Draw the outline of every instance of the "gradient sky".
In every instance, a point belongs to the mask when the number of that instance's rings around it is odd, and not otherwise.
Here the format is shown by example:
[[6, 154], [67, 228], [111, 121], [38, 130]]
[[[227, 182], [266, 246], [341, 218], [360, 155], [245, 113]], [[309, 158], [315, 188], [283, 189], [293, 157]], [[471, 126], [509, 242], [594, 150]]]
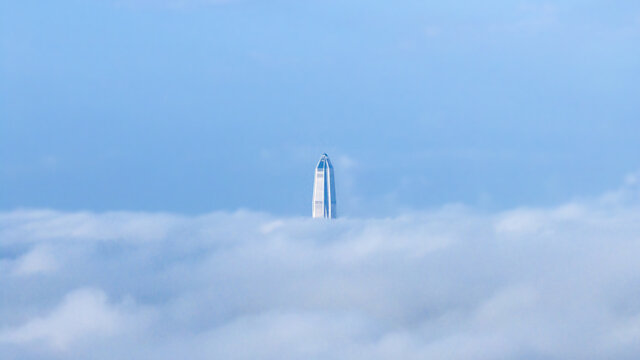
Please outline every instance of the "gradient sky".
[[132, 0], [58, 1], [0, 0], [0, 210], [30, 207], [70, 210], [129, 210], [195, 213], [243, 208], [287, 215], [310, 215], [314, 166], [322, 152], [327, 152], [335, 164], [339, 213], [352, 216], [386, 215], [406, 209], [426, 209], [454, 202], [490, 209], [553, 204], [615, 188], [626, 175], [640, 169], [640, 1], [311, 1], [289, 0], [172, 1]]

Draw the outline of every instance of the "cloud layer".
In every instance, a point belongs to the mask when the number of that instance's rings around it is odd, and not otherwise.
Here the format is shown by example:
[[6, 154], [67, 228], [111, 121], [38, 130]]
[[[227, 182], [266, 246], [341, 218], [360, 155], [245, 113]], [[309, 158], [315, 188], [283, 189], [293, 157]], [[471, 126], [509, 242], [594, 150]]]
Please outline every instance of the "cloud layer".
[[0, 351], [5, 359], [112, 359], [117, 358], [192, 359], [438, 359], [637, 358], [640, 354], [640, 208], [635, 181], [629, 181], [623, 188], [600, 197], [545, 209], [522, 208], [490, 215], [460, 206], [450, 206], [431, 212], [411, 213], [385, 219], [340, 219], [331, 223], [303, 218], [280, 218], [258, 212], [215, 213], [193, 217], [153, 213], [69, 213], [40, 210], [18, 210], [0, 214], [0, 288]]

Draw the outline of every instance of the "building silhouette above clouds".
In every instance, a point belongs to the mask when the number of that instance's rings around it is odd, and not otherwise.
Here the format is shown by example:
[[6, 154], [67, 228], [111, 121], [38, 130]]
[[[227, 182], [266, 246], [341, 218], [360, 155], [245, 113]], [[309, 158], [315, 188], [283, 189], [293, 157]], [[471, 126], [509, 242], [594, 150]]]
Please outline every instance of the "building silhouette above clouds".
[[312, 213], [312, 218], [336, 218], [336, 196], [334, 174], [334, 170], [331, 162], [327, 154], [325, 152], [321, 157], [315, 169], [315, 175], [313, 196]]

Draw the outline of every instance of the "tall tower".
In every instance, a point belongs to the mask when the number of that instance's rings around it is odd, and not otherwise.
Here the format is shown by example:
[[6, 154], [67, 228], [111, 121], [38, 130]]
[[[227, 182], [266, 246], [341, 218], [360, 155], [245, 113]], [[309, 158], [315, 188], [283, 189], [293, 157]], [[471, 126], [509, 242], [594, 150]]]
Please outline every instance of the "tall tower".
[[315, 176], [313, 197], [312, 218], [336, 218], [336, 196], [333, 166], [327, 154], [326, 153], [321, 156], [315, 171]]

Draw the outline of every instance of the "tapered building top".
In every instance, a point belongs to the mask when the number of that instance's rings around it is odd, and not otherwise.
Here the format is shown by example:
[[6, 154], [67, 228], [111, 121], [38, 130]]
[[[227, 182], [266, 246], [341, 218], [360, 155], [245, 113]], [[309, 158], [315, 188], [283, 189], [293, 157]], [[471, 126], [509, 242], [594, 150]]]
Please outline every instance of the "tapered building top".
[[336, 196], [333, 166], [327, 154], [325, 152], [321, 157], [316, 167], [315, 176], [313, 197], [312, 218], [336, 218]]

